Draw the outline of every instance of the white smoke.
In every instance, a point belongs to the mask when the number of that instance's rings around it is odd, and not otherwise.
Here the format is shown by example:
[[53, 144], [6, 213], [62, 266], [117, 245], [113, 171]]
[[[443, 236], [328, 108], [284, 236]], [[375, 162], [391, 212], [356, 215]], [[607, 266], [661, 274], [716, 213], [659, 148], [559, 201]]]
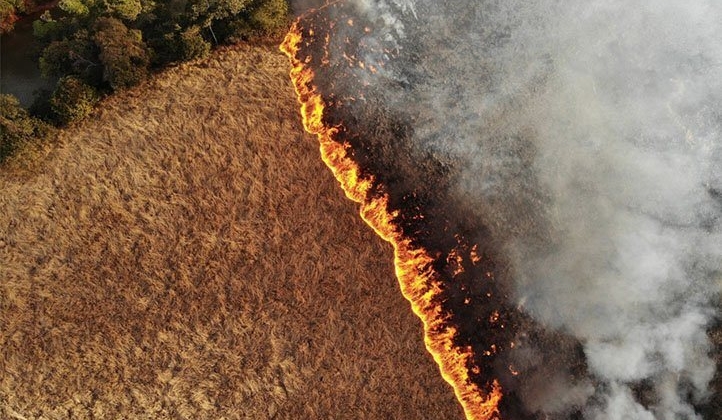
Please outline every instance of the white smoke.
[[[537, 393], [525, 396], [529, 410], [561, 414], [581, 409], [587, 419], [699, 419], [693, 406], [709, 396], [708, 384], [716, 372], [706, 331], [718, 315], [722, 254], [722, 2], [715, 0], [659, 0], [651, 3], [610, 0], [383, 1], [355, 0], [359, 13], [376, 25], [363, 41], [369, 60], [378, 60], [378, 45], [395, 45], [400, 52], [395, 66], [424, 76], [409, 89], [389, 90], [386, 100], [414, 121], [417, 150], [432, 153], [461, 172], [456, 192], [492, 231], [513, 264], [517, 304], [538, 321], [580, 339], [592, 377], [567, 383], [561, 375], [545, 386], [545, 402], [536, 401]], [[654, 395], [642, 404], [635, 388], [645, 383]], [[415, 60], [403, 61], [404, 51], [413, 51]], [[398, 71], [374, 76], [404, 78]]]
[[[715, 280], [722, 261], [721, 204], [713, 192], [720, 190], [722, 123], [719, 112], [722, 102], [722, 3], [663, 1], [643, 5], [606, 1], [552, 8], [554, 15], [527, 13], [523, 22], [511, 31], [512, 41], [503, 47], [495, 87], [497, 99], [509, 102], [514, 111], [498, 113], [503, 123], [501, 139], [477, 140], [473, 146], [481, 149], [508, 136], [525, 136], [534, 152], [531, 175], [544, 197], [533, 217], [540, 217], [546, 229], [523, 232], [508, 244], [517, 276], [518, 297], [530, 314], [544, 323], [572, 333], [582, 341], [591, 372], [600, 380], [604, 404], [586, 407], [588, 419], [697, 419], [691, 403], [703, 400], [715, 368], [706, 331], [715, 316], [714, 303], [719, 290]], [[508, 193], [524, 193], [513, 178], [478, 188], [475, 172], [491, 165], [486, 158], [469, 165], [468, 180], [460, 189], [466, 194], [481, 191], [479, 202], [497, 194], [502, 207]], [[646, 409], [631, 396], [633, 387], [645, 379], [654, 384], [656, 398]], [[484, 216], [514, 221], [516, 209], [494, 208]], [[544, 59], [550, 67], [539, 82], [534, 63]], [[492, 174], [498, 178], [510, 167], [491, 160]], [[545, 236], [541, 242], [529, 240], [540, 233]]]

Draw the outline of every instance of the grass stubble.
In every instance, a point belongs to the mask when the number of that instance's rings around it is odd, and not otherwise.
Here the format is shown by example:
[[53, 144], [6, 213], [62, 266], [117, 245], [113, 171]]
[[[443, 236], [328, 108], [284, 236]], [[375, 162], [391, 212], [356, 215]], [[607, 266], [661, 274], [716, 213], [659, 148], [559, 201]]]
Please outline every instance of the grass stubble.
[[16, 419], [117, 418], [160, 419], [323, 419], [327, 418], [416, 419], [464, 418], [462, 411], [423, 345], [421, 324], [399, 292], [392, 265], [392, 249], [365, 226], [320, 159], [315, 139], [303, 133], [285, 56], [270, 47], [237, 46], [214, 53], [210, 58], [172, 68], [138, 87], [105, 100], [91, 119], [61, 132], [54, 147], [42, 149], [42, 163], [31, 168], [9, 162], [0, 175], [0, 418]]

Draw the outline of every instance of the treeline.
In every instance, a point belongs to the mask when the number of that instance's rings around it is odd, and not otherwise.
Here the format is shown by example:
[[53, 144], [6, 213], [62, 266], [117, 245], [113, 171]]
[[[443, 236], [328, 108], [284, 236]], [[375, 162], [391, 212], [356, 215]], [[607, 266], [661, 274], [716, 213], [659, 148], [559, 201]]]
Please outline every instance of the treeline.
[[[288, 0], [61, 0], [58, 4], [58, 10], [47, 11], [33, 23], [33, 31], [38, 43], [39, 65], [43, 77], [58, 80], [54, 90], [39, 92], [28, 112], [21, 110], [17, 101], [4, 95], [0, 104], [0, 163], [30, 137], [47, 132], [47, 124], [62, 125], [85, 118], [102, 96], [138, 84], [153, 71], [171, 64], [202, 57], [208, 54], [213, 46], [274, 36], [288, 25]], [[0, 0], [12, 3], [23, 0]]]

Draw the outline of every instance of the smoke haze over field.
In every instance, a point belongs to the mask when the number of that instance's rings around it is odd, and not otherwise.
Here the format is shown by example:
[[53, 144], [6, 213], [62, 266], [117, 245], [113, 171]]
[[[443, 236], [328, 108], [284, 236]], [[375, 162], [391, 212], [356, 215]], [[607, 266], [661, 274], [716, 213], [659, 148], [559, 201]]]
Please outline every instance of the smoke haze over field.
[[[718, 317], [722, 251], [722, 5], [716, 0], [667, 0], [634, 4], [620, 0], [454, 1], [353, 0], [358, 16], [372, 25], [349, 41], [363, 65], [355, 67], [358, 82], [372, 87], [383, 106], [403, 116], [413, 128], [414, 151], [420, 158], [430, 155], [459, 174], [451, 192], [463, 204], [455, 211], [481, 219], [509, 262], [514, 277], [514, 302], [536, 321], [577, 338], [582, 345], [590, 375], [571, 378], [562, 374], [529, 381], [518, 390], [527, 410], [563, 419], [578, 411], [587, 419], [701, 419], [694, 407], [710, 397], [708, 385], [716, 372], [707, 331]], [[512, 355], [519, 367], [541, 362], [545, 358], [521, 352]], [[341, 30], [331, 42], [347, 42]], [[333, 54], [329, 60], [350, 60]], [[338, 80], [338, 90], [350, 82]]]

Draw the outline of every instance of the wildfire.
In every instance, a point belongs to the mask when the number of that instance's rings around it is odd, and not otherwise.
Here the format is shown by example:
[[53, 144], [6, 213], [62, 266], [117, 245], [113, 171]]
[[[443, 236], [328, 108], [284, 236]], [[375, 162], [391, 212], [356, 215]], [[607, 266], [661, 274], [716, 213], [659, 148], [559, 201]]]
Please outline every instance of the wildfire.
[[329, 127], [324, 122], [325, 102], [314, 86], [314, 71], [301, 61], [298, 54], [302, 44], [302, 35], [297, 21], [291, 28], [280, 48], [289, 58], [292, 64], [291, 77], [299, 100], [304, 129], [318, 138], [322, 158], [341, 185], [347, 197], [361, 205], [360, 214], [364, 221], [381, 237], [393, 245], [395, 258], [395, 271], [403, 294], [410, 303], [414, 312], [423, 322], [426, 348], [438, 365], [443, 377], [452, 387], [468, 419], [490, 420], [499, 418], [498, 405], [502, 397], [501, 387], [497, 381], [493, 382], [490, 390], [484, 390], [470, 380], [469, 369], [474, 369], [471, 350], [454, 345], [456, 329], [447, 322], [447, 317], [436, 302], [436, 298], [441, 294], [440, 275], [431, 266], [433, 259], [424, 249], [414, 245], [410, 239], [405, 237], [394, 222], [397, 213], [389, 210], [389, 198], [382, 185], [377, 185], [372, 177], [362, 177], [360, 168], [349, 154], [349, 146], [336, 141], [336, 137], [342, 127]]

